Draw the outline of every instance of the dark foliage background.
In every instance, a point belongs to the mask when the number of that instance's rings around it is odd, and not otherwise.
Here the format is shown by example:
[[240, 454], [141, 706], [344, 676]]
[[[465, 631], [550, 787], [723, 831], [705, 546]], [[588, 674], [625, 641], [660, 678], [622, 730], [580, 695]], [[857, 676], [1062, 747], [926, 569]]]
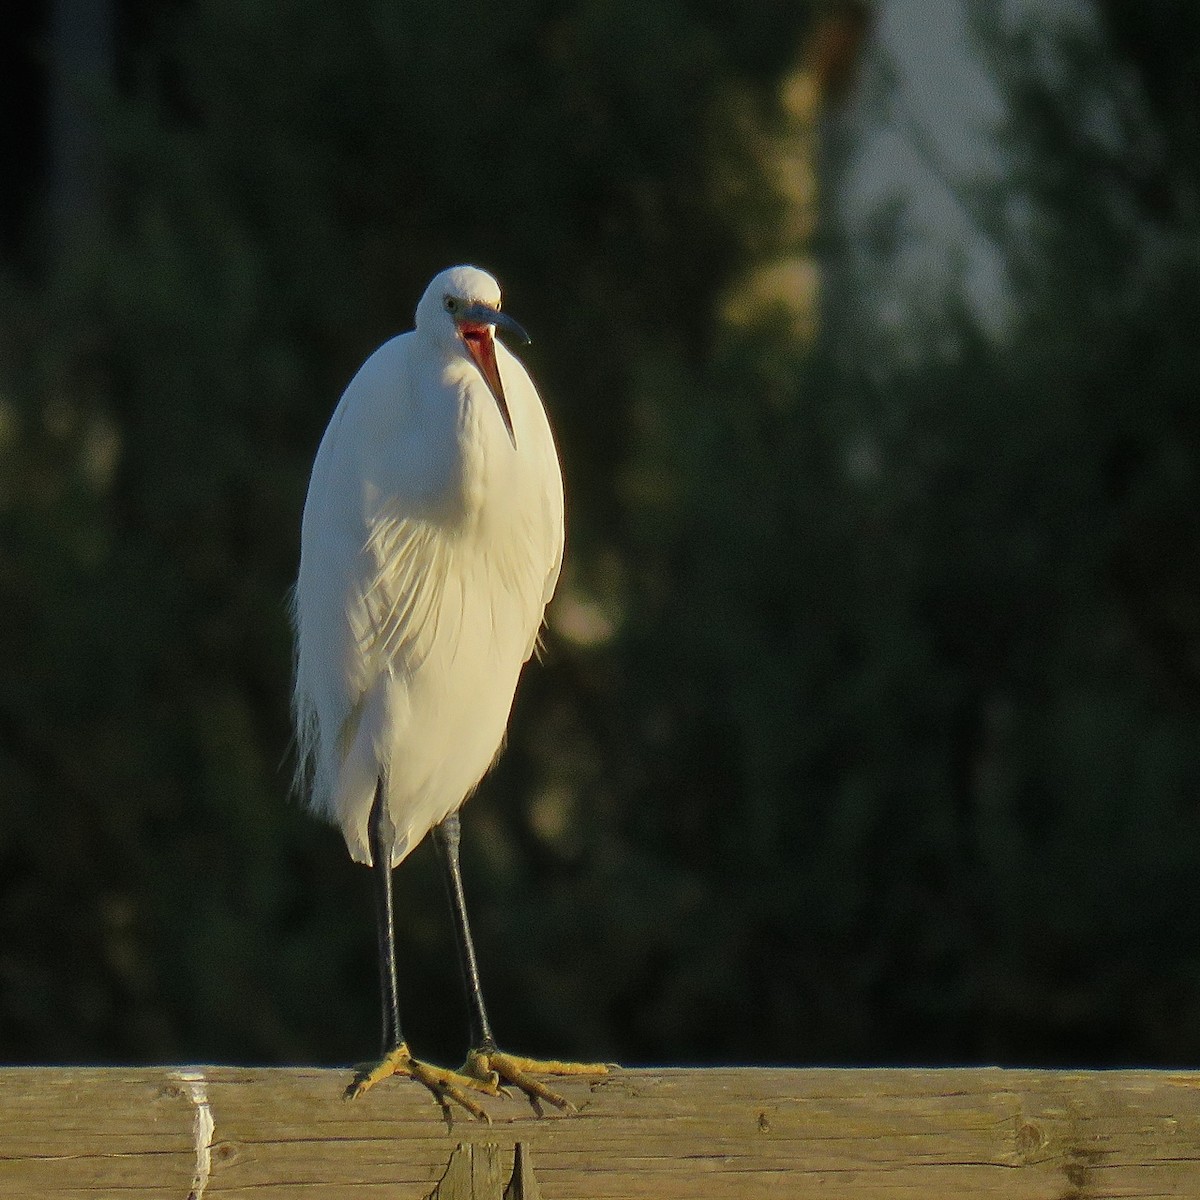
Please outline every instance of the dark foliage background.
[[[520, 2], [181, 0], [169, 6], [120, 4], [111, 78], [74, 80], [98, 113], [101, 202], [56, 216], [47, 157], [49, 9], [14, 27], [6, 92], [11, 159], [0, 275], [0, 1059], [25, 1062], [202, 1060], [347, 1063], [374, 1049], [378, 1022], [368, 875], [288, 796], [290, 639], [285, 614], [308, 466], [337, 395], [367, 351], [402, 327], [433, 271], [460, 260], [489, 266], [536, 341], [527, 356], [553, 412], [569, 485], [569, 563], [541, 665], [526, 673], [506, 758], [466, 811], [466, 868], [495, 1026], [515, 1050], [639, 1061], [1191, 1063], [1200, 1058], [1200, 355], [1200, 18], [1190, 2], [1093, 0], [1082, 23], [980, 4], [972, 33], [1008, 106], [998, 184], [959, 183], [961, 200], [1002, 257], [1014, 316], [997, 334], [959, 293], [902, 328], [868, 327], [863, 300], [906, 248], [906, 229], [883, 222], [869, 253], [848, 243], [838, 182], [854, 129], [837, 117], [864, 11], [830, 4], [535, 0]], [[439, 879], [423, 849], [398, 874], [406, 1029], [424, 1053], [457, 1062], [466, 1036]], [[822, 269], [815, 307], [802, 316], [752, 297], [764, 270], [812, 253]], [[815, 169], [819, 221], [795, 179]]]

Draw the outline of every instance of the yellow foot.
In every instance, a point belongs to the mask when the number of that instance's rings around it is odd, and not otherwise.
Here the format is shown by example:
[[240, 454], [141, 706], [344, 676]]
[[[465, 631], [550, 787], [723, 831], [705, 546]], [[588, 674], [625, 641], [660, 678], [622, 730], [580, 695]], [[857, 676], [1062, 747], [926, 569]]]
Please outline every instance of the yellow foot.
[[408, 1076], [427, 1087], [448, 1112], [447, 1100], [452, 1100], [478, 1119], [490, 1122], [488, 1114], [468, 1093], [466, 1088], [492, 1095], [502, 1094], [496, 1075], [480, 1074], [466, 1074], [430, 1065], [412, 1057], [406, 1044], [402, 1043], [377, 1062], [360, 1066], [344, 1094], [346, 1099], [355, 1099], [384, 1079], [394, 1075]]
[[522, 1091], [532, 1100], [543, 1100], [562, 1110], [575, 1111], [575, 1106], [568, 1100], [532, 1076], [534, 1075], [571, 1076], [607, 1075], [610, 1066], [602, 1063], [578, 1063], [531, 1059], [512, 1055], [496, 1050], [471, 1050], [462, 1072], [486, 1084], [498, 1089], [501, 1083], [512, 1085]]

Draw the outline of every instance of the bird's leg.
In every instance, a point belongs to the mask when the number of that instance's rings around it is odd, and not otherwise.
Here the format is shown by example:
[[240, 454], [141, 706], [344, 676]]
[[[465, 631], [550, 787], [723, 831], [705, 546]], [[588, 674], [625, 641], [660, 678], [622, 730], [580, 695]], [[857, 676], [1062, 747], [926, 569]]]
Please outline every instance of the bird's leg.
[[469, 1088], [494, 1094], [499, 1093], [498, 1083], [429, 1065], [412, 1057], [400, 1029], [392, 877], [392, 859], [395, 831], [384, 800], [381, 781], [377, 786], [368, 822], [368, 834], [374, 880], [382, 1006], [383, 1034], [382, 1056], [379, 1062], [362, 1065], [344, 1094], [349, 1098], [355, 1098], [390, 1075], [406, 1075], [429, 1087], [444, 1108], [449, 1097], [477, 1118], [487, 1120], [486, 1111], [463, 1090]]
[[456, 811], [433, 829], [433, 836], [442, 862], [454, 922], [460, 965], [469, 1003], [471, 1047], [463, 1071], [494, 1087], [502, 1082], [517, 1087], [533, 1100], [544, 1100], [561, 1109], [574, 1109], [570, 1101], [531, 1076], [535, 1074], [566, 1075], [594, 1075], [607, 1073], [607, 1065], [538, 1060], [514, 1056], [499, 1050], [490, 1027], [483, 998], [477, 962], [467, 914], [459, 860], [460, 834], [460, 818]]
[[394, 825], [383, 799], [382, 781], [378, 781], [368, 824], [369, 845], [372, 856], [372, 872], [377, 932], [377, 951], [380, 974], [380, 990], [382, 1006], [382, 1053], [386, 1055], [404, 1043], [400, 1026], [395, 937], [392, 854], [395, 835]]
[[472, 1047], [478, 1050], [494, 1051], [496, 1047], [486, 1012], [481, 986], [476, 956], [467, 915], [460, 866], [460, 850], [461, 830], [459, 814], [455, 812], [434, 828], [433, 833], [443, 866], [448, 895], [454, 920], [456, 941], [461, 969], [470, 1009], [470, 1034]]

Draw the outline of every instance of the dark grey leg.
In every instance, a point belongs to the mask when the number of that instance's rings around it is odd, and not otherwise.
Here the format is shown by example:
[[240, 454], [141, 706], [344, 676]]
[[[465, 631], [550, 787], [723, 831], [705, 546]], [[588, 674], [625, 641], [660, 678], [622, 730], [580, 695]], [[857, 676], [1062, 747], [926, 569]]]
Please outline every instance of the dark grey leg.
[[472, 1049], [488, 1054], [497, 1049], [487, 1016], [481, 988], [478, 967], [467, 915], [459, 861], [460, 829], [459, 813], [455, 812], [433, 829], [434, 840], [443, 864], [446, 884], [454, 921], [459, 960], [470, 1009], [470, 1036]]

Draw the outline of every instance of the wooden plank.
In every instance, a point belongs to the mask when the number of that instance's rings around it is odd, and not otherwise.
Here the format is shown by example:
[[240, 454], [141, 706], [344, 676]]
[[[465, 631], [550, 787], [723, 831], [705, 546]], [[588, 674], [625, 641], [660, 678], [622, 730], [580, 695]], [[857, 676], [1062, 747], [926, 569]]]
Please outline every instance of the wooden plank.
[[407, 1080], [389, 1081], [353, 1103], [341, 1100], [347, 1072], [309, 1069], [175, 1068], [0, 1068], [0, 1197], [214, 1200], [284, 1195], [294, 1200], [534, 1200], [743, 1200], [818, 1197], [847, 1200], [959, 1200], [963, 1196], [1012, 1200], [1091, 1200], [1103, 1197], [1200, 1197], [1200, 1073], [1128, 1071], [733, 1069], [619, 1071], [603, 1079], [561, 1081], [579, 1113], [537, 1116], [523, 1099], [486, 1099], [491, 1125], [455, 1113], [450, 1124], [427, 1091]]

